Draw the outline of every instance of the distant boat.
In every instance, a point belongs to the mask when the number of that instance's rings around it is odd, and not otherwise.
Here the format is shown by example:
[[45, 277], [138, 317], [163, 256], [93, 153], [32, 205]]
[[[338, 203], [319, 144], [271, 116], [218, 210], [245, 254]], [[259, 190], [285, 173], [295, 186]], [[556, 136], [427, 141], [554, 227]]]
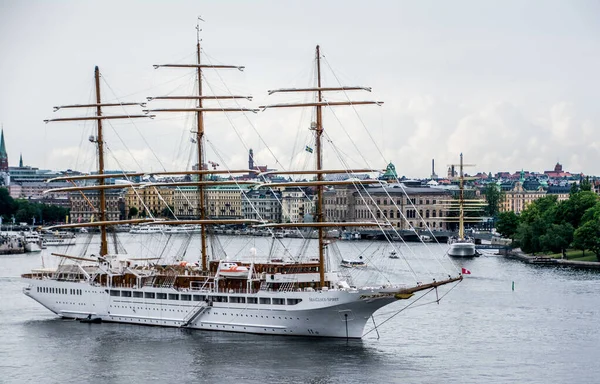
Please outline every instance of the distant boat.
[[392, 259], [399, 259], [399, 257], [396, 251], [394, 250], [393, 249], [390, 253], [389, 258]]
[[449, 256], [458, 257], [473, 257], [478, 256], [475, 246], [474, 239], [467, 237], [465, 238], [456, 238], [450, 240], [450, 247], [448, 253]]
[[419, 237], [422, 242], [432, 242], [433, 240], [431, 236], [427, 235], [420, 235]]
[[342, 267], [349, 268], [363, 268], [367, 266], [365, 262], [362, 260], [345, 260], [343, 259], [340, 264]]
[[42, 250], [42, 242], [39, 233], [35, 232], [23, 232], [24, 242], [24, 247], [26, 252], [41, 252]]

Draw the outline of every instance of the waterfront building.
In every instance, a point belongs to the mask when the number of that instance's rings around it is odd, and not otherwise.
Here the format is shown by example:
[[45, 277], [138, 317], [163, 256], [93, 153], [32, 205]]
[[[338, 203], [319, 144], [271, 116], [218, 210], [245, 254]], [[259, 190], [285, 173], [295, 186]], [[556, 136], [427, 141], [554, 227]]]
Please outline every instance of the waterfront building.
[[543, 184], [534, 179], [530, 179], [526, 180], [524, 172], [522, 170], [520, 180], [516, 182], [502, 183], [501, 188], [504, 193], [504, 198], [499, 209], [503, 212], [508, 211], [512, 211], [519, 215], [531, 202], [545, 196], [547, 194]]
[[136, 209], [140, 217], [151, 216], [156, 217], [169, 216], [169, 211], [173, 211], [174, 207], [174, 189], [171, 187], [152, 187], [135, 189], [133, 188], [128, 188], [125, 195], [125, 204], [127, 213], [132, 208]]
[[410, 229], [410, 227], [419, 228], [429, 227], [433, 230], [447, 229], [447, 224], [444, 220], [447, 215], [447, 201], [452, 198], [451, 194], [448, 190], [423, 186], [407, 186], [403, 184], [389, 184], [384, 186], [372, 187], [367, 187], [368, 194], [363, 191], [361, 187], [350, 186], [346, 188], [338, 188], [326, 192], [324, 200], [324, 210], [329, 221], [349, 222], [378, 220], [383, 221], [389, 220], [393, 226], [400, 230]]
[[9, 193], [12, 198], [17, 199], [39, 200], [48, 199], [63, 199], [68, 205], [69, 197], [68, 192], [53, 192], [46, 194], [42, 193], [53, 188], [73, 187], [71, 183], [65, 182], [57, 182], [47, 183], [39, 181], [21, 182], [13, 182], [8, 187]]
[[310, 188], [289, 187], [281, 189], [282, 213], [282, 222], [287, 223], [303, 222], [305, 215], [313, 212], [314, 208], [314, 194]]
[[252, 219], [265, 220], [273, 222], [281, 222], [282, 216], [281, 202], [282, 198], [282, 192], [275, 190], [250, 190], [242, 192], [242, 214], [244, 219]]
[[565, 185], [549, 185], [547, 191], [546, 190], [547, 195], [555, 195], [557, 196], [557, 200], [560, 201], [568, 200], [570, 196], [571, 187], [569, 183]]
[[175, 188], [173, 196], [174, 210], [176, 216], [180, 219], [191, 219], [199, 217], [198, 204], [198, 188], [193, 186], [183, 186]]
[[214, 219], [242, 219], [242, 193], [239, 189], [244, 190], [244, 186], [232, 185], [223, 185], [204, 189], [207, 203], [207, 217]]
[[[86, 191], [85, 195], [78, 192], [73, 192], [69, 194], [70, 206], [70, 212], [71, 222], [75, 223], [97, 221], [99, 220], [100, 216], [98, 208], [100, 204], [99, 191]], [[120, 191], [112, 190], [105, 191], [106, 201], [106, 220], [119, 220], [125, 215], [124, 208], [123, 199]]]

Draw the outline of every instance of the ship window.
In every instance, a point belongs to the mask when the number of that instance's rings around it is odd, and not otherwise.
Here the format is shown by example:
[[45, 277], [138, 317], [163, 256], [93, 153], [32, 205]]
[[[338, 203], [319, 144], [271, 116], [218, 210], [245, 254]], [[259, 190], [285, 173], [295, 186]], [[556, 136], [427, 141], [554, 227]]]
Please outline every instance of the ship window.
[[262, 304], [271, 304], [271, 299], [269, 298], [259, 298], [259, 303]]
[[122, 297], [131, 297], [132, 295], [131, 291], [122, 291], [121, 294]]
[[202, 301], [206, 300], [206, 297], [203, 295], [193, 295], [193, 301]]
[[179, 294], [168, 294], [168, 299], [171, 300], [179, 300]]
[[120, 296], [120, 291], [116, 290], [110, 290], [110, 296], [114, 296], [116, 297]]
[[156, 298], [159, 299], [167, 299], [167, 294], [165, 293], [156, 293]]
[[154, 299], [155, 297], [155, 293], [153, 292], [145, 292], [144, 295], [145, 298], [150, 299]]
[[214, 296], [213, 299], [213, 301], [218, 302], [228, 302], [228, 298], [225, 296]]
[[133, 291], [133, 297], [138, 298], [143, 298], [143, 292], [135, 291]]
[[256, 304], [258, 303], [258, 299], [255, 297], [247, 297], [246, 299], [248, 304]]
[[302, 301], [302, 299], [287, 299], [287, 305], [296, 305]]
[[273, 304], [276, 305], [285, 305], [285, 299], [279, 298], [273, 298]]
[[[244, 297], [236, 297], [237, 301], [237, 303], [246, 303], [246, 298]], [[230, 297], [230, 299], [232, 299], [235, 297]]]
[[182, 294], [181, 296], [181, 300], [184, 301], [191, 301], [191, 295], [187, 294]]

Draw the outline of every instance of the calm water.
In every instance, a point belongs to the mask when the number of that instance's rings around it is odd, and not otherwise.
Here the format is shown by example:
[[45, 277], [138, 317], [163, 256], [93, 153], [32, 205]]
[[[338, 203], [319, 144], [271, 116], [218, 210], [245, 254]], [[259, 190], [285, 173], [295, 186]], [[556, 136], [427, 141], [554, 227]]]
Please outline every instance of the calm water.
[[[402, 312], [379, 328], [380, 338], [373, 331], [361, 341], [327, 340], [196, 331], [113, 324], [84, 324], [60, 319], [21, 293], [24, 284], [17, 276], [40, 265], [40, 255], [22, 255], [0, 256], [0, 383], [143, 383], [147, 382], [178, 383], [229, 382], [252, 383], [417, 383], [446, 382], [475, 383], [600, 383], [600, 366], [597, 355], [600, 350], [600, 274], [592, 272], [536, 267], [492, 256], [460, 262], [473, 272], [438, 304], [425, 305]], [[402, 308], [404, 303], [398, 302], [379, 311], [375, 316], [377, 323], [385, 320]], [[363, 248], [377, 249], [379, 243], [341, 244], [345, 255]], [[153, 248], [148, 240], [137, 244], [143, 248]], [[236, 240], [224, 240], [228, 246], [236, 246]], [[426, 251], [423, 246], [416, 246], [417, 253]], [[259, 253], [264, 245], [256, 243]], [[45, 264], [55, 262], [46, 257]], [[510, 289], [515, 281], [515, 292]]]

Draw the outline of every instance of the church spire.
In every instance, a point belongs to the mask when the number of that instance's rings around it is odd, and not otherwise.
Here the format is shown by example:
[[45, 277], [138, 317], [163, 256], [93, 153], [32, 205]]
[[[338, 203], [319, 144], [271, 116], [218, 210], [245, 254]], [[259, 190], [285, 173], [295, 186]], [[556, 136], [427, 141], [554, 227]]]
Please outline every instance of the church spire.
[[22, 153], [20, 154], [19, 167], [22, 168], [23, 168], [23, 162]]
[[8, 156], [6, 151], [3, 128], [1, 132], [0, 143], [0, 171], [8, 171]]

